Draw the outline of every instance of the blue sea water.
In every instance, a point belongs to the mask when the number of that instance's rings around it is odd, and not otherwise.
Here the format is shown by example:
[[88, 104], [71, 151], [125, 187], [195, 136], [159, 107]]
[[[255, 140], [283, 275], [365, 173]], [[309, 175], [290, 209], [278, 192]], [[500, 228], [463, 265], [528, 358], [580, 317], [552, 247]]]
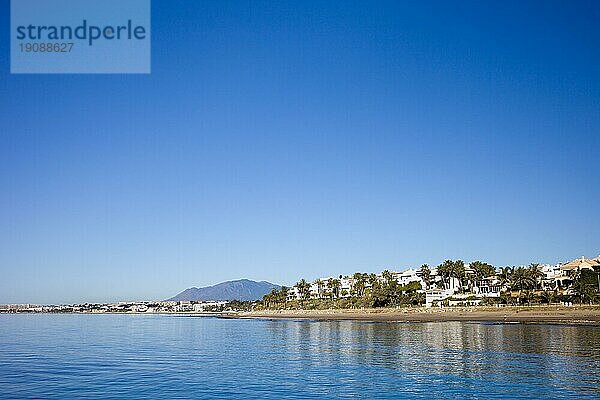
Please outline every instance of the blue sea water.
[[0, 315], [0, 399], [265, 399], [348, 398], [536, 398], [600, 398], [600, 328], [579, 326], [445, 322], [429, 323], [380, 323], [337, 321], [243, 320], [163, 315]]

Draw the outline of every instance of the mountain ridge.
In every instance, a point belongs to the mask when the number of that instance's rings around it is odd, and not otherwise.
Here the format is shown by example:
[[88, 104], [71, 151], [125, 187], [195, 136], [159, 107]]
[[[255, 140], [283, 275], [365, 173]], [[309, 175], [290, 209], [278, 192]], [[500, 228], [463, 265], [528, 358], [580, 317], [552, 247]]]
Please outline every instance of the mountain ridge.
[[251, 301], [260, 299], [274, 288], [278, 289], [282, 286], [266, 281], [255, 281], [248, 279], [239, 279], [219, 283], [214, 285], [203, 287], [191, 287], [186, 289], [166, 301], [227, 301], [234, 300]]

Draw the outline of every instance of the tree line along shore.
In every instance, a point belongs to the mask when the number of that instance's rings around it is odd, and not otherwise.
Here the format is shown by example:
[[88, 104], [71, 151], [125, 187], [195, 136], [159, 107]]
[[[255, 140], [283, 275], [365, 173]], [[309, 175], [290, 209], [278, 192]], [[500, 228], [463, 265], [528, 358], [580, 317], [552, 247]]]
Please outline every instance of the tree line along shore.
[[302, 279], [292, 286], [274, 289], [253, 306], [253, 310], [310, 310], [414, 307], [497, 306], [600, 304], [600, 257], [593, 259], [580, 258], [566, 263], [553, 265], [533, 263], [527, 266], [503, 267], [497, 268], [486, 262], [476, 261], [467, 264], [461, 260], [447, 260], [433, 268], [426, 264], [417, 269], [411, 269], [401, 272], [386, 270], [379, 274], [358, 272], [353, 275], [321, 278], [311, 282]]

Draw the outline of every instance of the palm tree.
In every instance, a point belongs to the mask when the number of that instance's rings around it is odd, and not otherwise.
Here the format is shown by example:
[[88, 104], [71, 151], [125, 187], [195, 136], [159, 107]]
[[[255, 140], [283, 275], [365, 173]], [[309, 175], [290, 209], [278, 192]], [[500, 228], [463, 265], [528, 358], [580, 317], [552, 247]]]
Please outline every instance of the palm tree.
[[301, 279], [295, 286], [300, 296], [301, 300], [309, 300], [310, 298], [310, 285], [305, 279]]
[[465, 275], [465, 271], [464, 262], [461, 260], [451, 261], [453, 260], [445, 260], [442, 264], [437, 267], [437, 272], [442, 278], [446, 289], [450, 289], [451, 278], [456, 278], [459, 282], [459, 284], [462, 284], [462, 281]]
[[544, 290], [541, 294], [540, 296], [543, 303], [544, 302], [550, 304], [554, 301], [557, 295], [556, 291], [548, 290]]
[[462, 289], [462, 282], [464, 281], [465, 277], [465, 266], [464, 261], [460, 260], [456, 260], [455, 262], [454, 260], [453, 271], [453, 277], [457, 279], [459, 283], [460, 287], [461, 291]]
[[382, 273], [382, 276], [384, 280], [386, 285], [388, 286], [392, 284], [392, 282], [395, 282], [394, 276], [392, 272], [388, 270], [384, 270]]
[[376, 275], [377, 274], [372, 273], [368, 275], [368, 281], [371, 287], [371, 294], [373, 290], [373, 289], [379, 285], [379, 281]]
[[473, 286], [479, 286], [481, 281], [486, 278], [495, 274], [496, 272], [495, 268], [490, 264], [479, 261], [474, 261], [469, 264], [469, 268], [473, 270], [473, 274], [472, 279]]
[[317, 287], [317, 294], [318, 298], [322, 298], [323, 296], [323, 292], [325, 287], [325, 283], [323, 280], [319, 279], [318, 278], [315, 282]]
[[272, 288], [271, 292], [268, 293], [263, 296], [263, 302], [267, 308], [270, 308], [277, 303], [277, 299], [278, 295], [277, 289], [273, 288]]
[[500, 267], [500, 271], [498, 275], [497, 275], [499, 282], [501, 286], [506, 286], [508, 290], [513, 290], [510, 286], [512, 280], [512, 276], [514, 268], [515, 267]]
[[529, 289], [535, 285], [535, 279], [530, 272], [528, 268], [522, 267], [518, 267], [513, 270], [511, 278], [511, 286], [514, 290], [515, 287], [519, 288], [519, 298], [523, 297], [522, 296], [523, 289]]
[[282, 286], [280, 289], [279, 294], [280, 302], [285, 304], [286, 302], [287, 304], [287, 298], [289, 293], [289, 289], [286, 286]]
[[358, 272], [353, 275], [353, 283], [352, 287], [353, 291], [356, 296], [361, 297], [364, 295], [366, 281], [367, 279], [367, 275]]
[[428, 265], [429, 264], [423, 264], [419, 270], [419, 274], [425, 285], [425, 289], [429, 289], [429, 287], [432, 281], [431, 276], [431, 271]]
[[545, 275], [540, 269], [540, 264], [536, 263], [531, 263], [527, 269], [527, 270], [529, 274], [534, 281], [534, 289], [538, 289], [538, 284], [540, 283], [542, 278], [546, 276]]
[[481, 280], [487, 277], [494, 275], [496, 272], [495, 268], [490, 264], [479, 261], [474, 261], [469, 264], [469, 267], [474, 271], [475, 279], [477, 280]]
[[531, 302], [531, 301], [535, 296], [532, 290], [526, 289], [528, 290], [525, 290], [522, 296], [522, 300], [523, 298], [529, 305]]
[[438, 275], [442, 278], [442, 281], [444, 285], [444, 288], [448, 289], [449, 284], [449, 280], [451, 276], [452, 273], [453, 263], [451, 260], [445, 260], [444, 262], [437, 267], [437, 271]]
[[333, 296], [337, 298], [338, 297], [339, 297], [341, 285], [341, 281], [339, 279], [331, 278], [327, 281], [327, 285], [332, 295]]
[[384, 280], [383, 285], [380, 285], [379, 297], [380, 301], [383, 305], [397, 304], [401, 295], [399, 288], [398, 282], [395, 276], [395, 274], [388, 270], [386, 270], [381, 273]]
[[587, 283], [582, 277], [581, 271], [577, 271], [572, 274], [573, 282], [572, 286], [572, 290], [575, 296], [579, 297], [580, 303], [581, 304], [585, 301], [583, 300], [591, 301], [594, 295], [595, 289], [594, 285]]

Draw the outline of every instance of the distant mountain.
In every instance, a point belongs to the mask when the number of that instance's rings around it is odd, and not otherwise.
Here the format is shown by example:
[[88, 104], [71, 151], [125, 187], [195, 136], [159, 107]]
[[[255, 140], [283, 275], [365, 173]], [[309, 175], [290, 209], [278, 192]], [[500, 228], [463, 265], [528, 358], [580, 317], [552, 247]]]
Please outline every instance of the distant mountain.
[[169, 299], [169, 301], [184, 301], [237, 300], [258, 300], [268, 293], [274, 288], [279, 289], [279, 285], [264, 281], [258, 282], [246, 279], [237, 280], [224, 282], [211, 286], [199, 288], [189, 288]]

